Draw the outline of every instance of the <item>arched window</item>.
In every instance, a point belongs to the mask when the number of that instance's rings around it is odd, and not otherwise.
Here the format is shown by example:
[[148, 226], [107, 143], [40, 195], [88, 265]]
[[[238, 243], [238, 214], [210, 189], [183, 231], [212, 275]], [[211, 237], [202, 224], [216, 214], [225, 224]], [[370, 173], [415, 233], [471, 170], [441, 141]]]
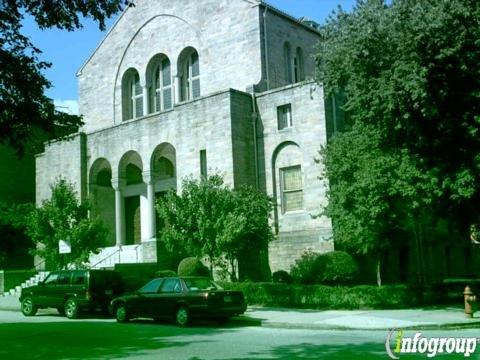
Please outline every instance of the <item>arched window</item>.
[[287, 41], [284, 45], [284, 54], [285, 74], [285, 78], [287, 83], [290, 84], [293, 82], [292, 71], [292, 60], [291, 49], [290, 45]]
[[178, 70], [179, 68], [180, 91], [180, 101], [186, 101], [191, 100], [200, 96], [200, 75], [199, 58], [198, 54], [196, 50], [192, 48], [188, 48], [184, 50], [179, 58], [179, 63]]
[[295, 56], [294, 61], [294, 83], [299, 82], [305, 80], [304, 71], [303, 52], [301, 48], [297, 47]]
[[172, 108], [172, 90], [171, 67], [170, 61], [167, 56], [162, 56], [152, 61], [154, 61], [151, 67], [152, 71], [151, 77], [150, 96], [150, 113], [158, 112]]
[[122, 111], [124, 120], [128, 120], [136, 118], [143, 116], [143, 91], [142, 87], [140, 83], [140, 78], [138, 72], [134, 69], [129, 69], [124, 75], [122, 82], [122, 103], [123, 107]]

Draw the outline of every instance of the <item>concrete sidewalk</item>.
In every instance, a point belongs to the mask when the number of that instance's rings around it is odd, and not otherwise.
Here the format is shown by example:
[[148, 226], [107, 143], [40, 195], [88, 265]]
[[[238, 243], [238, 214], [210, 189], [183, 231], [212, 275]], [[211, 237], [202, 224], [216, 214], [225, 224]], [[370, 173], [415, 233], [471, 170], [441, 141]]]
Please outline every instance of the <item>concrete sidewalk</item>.
[[19, 298], [18, 296], [6, 295], [5, 296], [1, 295], [0, 296], [0, 310], [13, 310], [20, 311], [20, 303]]
[[[456, 307], [446, 307], [400, 310], [313, 310], [283, 309], [256, 307], [250, 307], [243, 316], [236, 318], [236, 321], [267, 327], [301, 329], [331, 329], [346, 330], [350, 329], [365, 330], [410, 329], [432, 329], [461, 327], [480, 328], [480, 312], [475, 313], [476, 317], [471, 319], [466, 317], [461, 306]], [[0, 310], [20, 311], [20, 303], [17, 296], [5, 296], [0, 298]]]
[[268, 327], [308, 329], [338, 329], [377, 330], [400, 329], [432, 329], [464, 327], [469, 327], [473, 328], [480, 327], [480, 312], [473, 318], [467, 318], [463, 312], [463, 307], [447, 307], [400, 310], [327, 310], [323, 311], [263, 308], [250, 307], [244, 317], [260, 322], [262, 326]]

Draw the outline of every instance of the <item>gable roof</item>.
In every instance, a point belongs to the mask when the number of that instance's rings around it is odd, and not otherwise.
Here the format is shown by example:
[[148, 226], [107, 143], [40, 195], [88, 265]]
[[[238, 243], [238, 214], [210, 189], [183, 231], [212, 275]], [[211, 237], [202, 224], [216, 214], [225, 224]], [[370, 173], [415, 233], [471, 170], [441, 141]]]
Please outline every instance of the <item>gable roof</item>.
[[[319, 34], [318, 30], [306, 24], [300, 20], [277, 8], [271, 5], [265, 0], [240, 0], [250, 4], [254, 7], [255, 6], [262, 6], [279, 15], [315, 33]], [[125, 14], [132, 6], [126, 6], [116, 20], [112, 26], [107, 32], [103, 38], [90, 55], [81, 66], [77, 72], [75, 76], [80, 76], [83, 70], [93, 57], [115, 28]]]

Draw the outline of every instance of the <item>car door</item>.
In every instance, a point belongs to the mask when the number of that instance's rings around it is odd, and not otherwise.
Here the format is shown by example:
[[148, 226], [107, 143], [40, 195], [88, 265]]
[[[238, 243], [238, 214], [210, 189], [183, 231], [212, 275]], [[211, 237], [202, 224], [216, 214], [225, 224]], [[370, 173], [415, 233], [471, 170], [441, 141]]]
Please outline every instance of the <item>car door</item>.
[[59, 272], [51, 272], [43, 282], [39, 284], [35, 301], [39, 306], [54, 306], [51, 304], [55, 303], [55, 299], [56, 295], [55, 296], [57, 282], [59, 277]]
[[155, 306], [156, 298], [158, 295], [158, 291], [164, 279], [159, 278], [151, 281], [137, 291], [137, 297], [134, 302], [135, 304], [131, 303], [135, 308], [134, 313], [141, 317], [156, 317]]
[[48, 306], [55, 307], [63, 307], [66, 295], [70, 290], [70, 285], [71, 271], [61, 271], [58, 276], [55, 286], [52, 286], [52, 293], [51, 302]]
[[174, 316], [176, 307], [178, 301], [181, 296], [183, 289], [180, 282], [179, 278], [168, 278], [164, 280], [164, 281], [158, 292], [157, 296], [155, 296], [154, 305], [154, 309], [156, 316], [161, 317], [169, 317]]

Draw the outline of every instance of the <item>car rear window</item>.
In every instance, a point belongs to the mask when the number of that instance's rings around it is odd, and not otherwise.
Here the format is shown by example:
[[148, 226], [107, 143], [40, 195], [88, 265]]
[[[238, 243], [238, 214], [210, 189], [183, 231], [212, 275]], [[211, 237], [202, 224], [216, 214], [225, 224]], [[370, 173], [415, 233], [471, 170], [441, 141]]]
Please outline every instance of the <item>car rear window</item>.
[[139, 292], [144, 293], [157, 293], [159, 289], [162, 279], [154, 279], [139, 289]]
[[217, 284], [210, 280], [206, 278], [200, 278], [198, 279], [184, 279], [185, 284], [190, 291], [196, 291], [215, 290], [221, 290], [222, 288]]

